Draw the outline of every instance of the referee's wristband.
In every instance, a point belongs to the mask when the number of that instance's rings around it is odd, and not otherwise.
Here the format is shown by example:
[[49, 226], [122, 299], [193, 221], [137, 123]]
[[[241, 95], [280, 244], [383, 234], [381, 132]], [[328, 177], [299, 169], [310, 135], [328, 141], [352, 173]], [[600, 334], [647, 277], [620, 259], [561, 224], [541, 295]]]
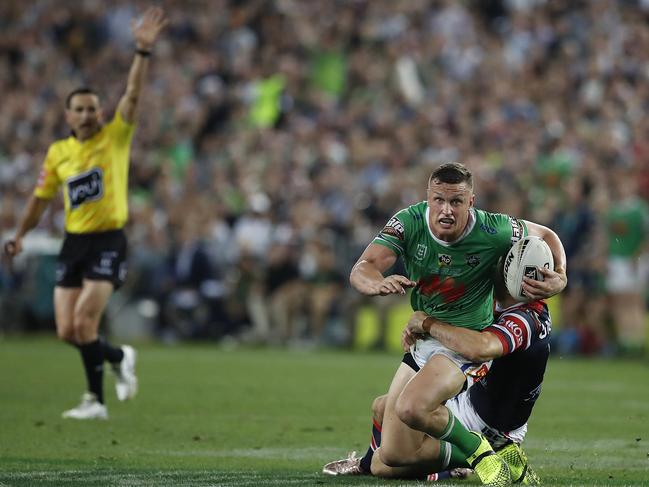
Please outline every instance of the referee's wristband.
[[136, 55], [138, 55], [144, 57], [149, 57], [151, 56], [151, 52], [150, 50], [140, 49], [136, 49], [135, 51]]

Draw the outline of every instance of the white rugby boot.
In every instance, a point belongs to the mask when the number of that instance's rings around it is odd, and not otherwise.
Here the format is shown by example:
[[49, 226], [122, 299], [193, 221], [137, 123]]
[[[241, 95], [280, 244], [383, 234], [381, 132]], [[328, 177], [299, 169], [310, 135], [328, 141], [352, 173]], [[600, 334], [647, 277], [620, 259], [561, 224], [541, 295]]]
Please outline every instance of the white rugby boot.
[[138, 381], [135, 372], [136, 359], [137, 354], [134, 348], [128, 345], [121, 346], [124, 356], [121, 362], [112, 365], [112, 370], [116, 377], [115, 389], [118, 400], [123, 401], [131, 399], [137, 394], [138, 388]]
[[62, 413], [62, 417], [68, 419], [78, 419], [82, 420], [89, 419], [100, 419], [104, 420], [108, 419], [108, 415], [106, 406], [98, 401], [94, 393], [86, 392], [82, 395], [82, 399], [80, 404], [74, 408], [67, 410]]
[[327, 475], [336, 476], [359, 475], [368, 475], [361, 469], [360, 462], [361, 458], [356, 456], [356, 452], [354, 451], [349, 454], [347, 458], [328, 463], [323, 468], [322, 472]]

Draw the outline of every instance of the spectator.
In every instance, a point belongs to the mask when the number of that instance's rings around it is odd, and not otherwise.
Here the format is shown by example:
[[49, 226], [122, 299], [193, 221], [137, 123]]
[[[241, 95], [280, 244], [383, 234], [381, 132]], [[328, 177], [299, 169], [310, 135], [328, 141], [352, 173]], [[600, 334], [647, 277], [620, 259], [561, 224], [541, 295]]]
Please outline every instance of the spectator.
[[607, 287], [610, 298], [610, 308], [616, 328], [618, 343], [625, 352], [637, 353], [644, 345], [646, 334], [645, 316], [646, 310], [644, 291], [647, 283], [647, 234], [649, 230], [649, 209], [646, 203], [638, 198], [636, 194], [635, 174], [624, 171], [617, 174], [612, 182], [614, 198], [607, 215], [608, 251], [608, 264]]
[[[507, 210], [550, 226], [555, 215], [592, 203], [595, 235], [606, 227], [606, 211], [599, 202], [612, 200], [611, 179], [624, 167], [638, 174], [640, 198], [649, 199], [647, 134], [649, 126], [642, 108], [649, 102], [645, 70], [649, 39], [645, 22], [647, 2], [604, 0], [592, 2], [503, 1], [488, 2], [294, 1], [219, 2], [219, 17], [188, 11], [181, 0], [165, 0], [171, 21], [169, 39], [157, 49], [150, 95], [141, 101], [143, 116], [132, 155], [131, 197], [148, 196], [156, 220], [171, 219], [181, 201], [198, 196], [208, 199], [209, 215], [219, 214], [218, 231], [204, 240], [207, 251], [216, 252], [225, 276], [238, 268], [242, 244], [253, 254], [261, 273], [276, 227], [289, 226], [296, 231], [294, 249], [300, 262], [309, 250], [303, 245], [324, 229], [332, 229], [336, 268], [344, 276], [358, 255], [360, 248], [389, 216], [390, 210], [410, 202], [413, 190], [435, 165], [447, 160], [465, 160], [474, 172], [485, 210]], [[75, 9], [61, 9], [57, 2], [2, 2], [0, 10], [0, 92], [4, 93], [0, 124], [0, 184], [3, 230], [15, 225], [15, 209], [24, 206], [44, 150], [52, 137], [60, 137], [58, 100], [83, 80], [103, 93], [117, 93], [121, 82], [113, 73], [128, 69], [129, 53], [123, 41], [123, 19], [134, 15], [130, 7], [83, 2]], [[267, 93], [270, 110], [255, 107], [261, 80], [275, 80]], [[566, 197], [573, 179], [589, 179], [590, 193]], [[60, 232], [61, 205], [41, 225], [50, 232]], [[568, 297], [593, 293], [584, 280], [574, 280]], [[584, 245], [575, 250], [576, 261], [591, 259], [593, 249]], [[259, 108], [265, 123], [251, 126], [251, 113]], [[170, 236], [161, 231], [160, 251], [171, 249]], [[511, 191], [505, 196], [494, 190], [504, 178]]]

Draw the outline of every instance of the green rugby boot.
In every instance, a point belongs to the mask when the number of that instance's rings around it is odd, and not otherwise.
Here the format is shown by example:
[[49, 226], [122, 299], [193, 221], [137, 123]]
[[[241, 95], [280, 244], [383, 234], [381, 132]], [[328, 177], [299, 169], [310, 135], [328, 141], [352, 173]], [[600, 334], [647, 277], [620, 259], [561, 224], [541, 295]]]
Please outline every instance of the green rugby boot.
[[501, 457], [496, 454], [486, 438], [478, 433], [471, 432], [480, 438], [481, 442], [477, 449], [472, 455], [467, 458], [467, 461], [481, 480], [482, 484], [492, 487], [499, 487], [511, 484], [511, 477], [508, 465]]
[[541, 482], [539, 477], [530, 466], [526, 455], [520, 446], [515, 443], [511, 443], [496, 452], [507, 464], [510, 470], [512, 481], [514, 483], [521, 483], [525, 485], [540, 486]]

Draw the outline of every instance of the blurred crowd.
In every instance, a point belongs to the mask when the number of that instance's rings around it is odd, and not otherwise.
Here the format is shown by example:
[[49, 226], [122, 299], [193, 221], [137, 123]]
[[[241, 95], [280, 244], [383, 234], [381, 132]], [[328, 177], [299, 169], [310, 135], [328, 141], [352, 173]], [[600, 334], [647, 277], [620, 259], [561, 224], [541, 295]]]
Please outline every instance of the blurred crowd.
[[[347, 284], [349, 269], [361, 251], [395, 211], [424, 198], [427, 176], [436, 164], [454, 159], [469, 165], [476, 177], [477, 206], [549, 225], [560, 234], [568, 255], [569, 284], [554, 314], [558, 349], [563, 352], [613, 353], [620, 348], [639, 349], [645, 343], [647, 199], [649, 192], [649, 2], [645, 0], [548, 1], [540, 0], [247, 0], [163, 0], [171, 24], [154, 52], [132, 153], [130, 180], [130, 278], [123, 295], [155, 320], [154, 332], [163, 338], [231, 337], [269, 343], [347, 343], [355, 310], [365, 303]], [[63, 118], [64, 95], [80, 84], [96, 88], [109, 116], [122, 92], [134, 49], [129, 23], [146, 5], [133, 1], [6, 0], [0, 3], [0, 230], [11, 233], [36, 180], [48, 144], [68, 134]], [[4, 296], [17, 295], [26, 280], [4, 266], [0, 280]], [[62, 202], [57, 202], [39, 228], [53, 236], [62, 233]]]

